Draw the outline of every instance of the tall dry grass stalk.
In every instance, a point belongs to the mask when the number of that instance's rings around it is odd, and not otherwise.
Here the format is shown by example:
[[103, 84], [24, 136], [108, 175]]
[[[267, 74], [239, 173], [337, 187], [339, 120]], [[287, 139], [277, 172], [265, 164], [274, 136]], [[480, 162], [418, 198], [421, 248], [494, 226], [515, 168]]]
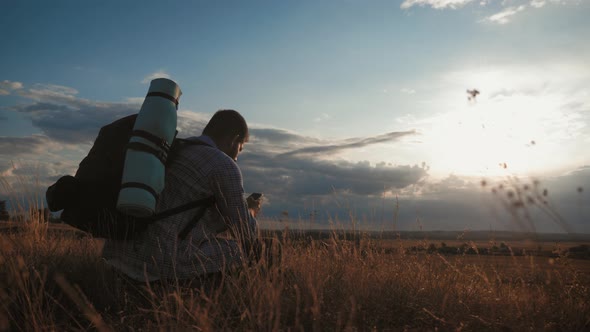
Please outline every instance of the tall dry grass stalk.
[[302, 233], [291, 232], [269, 234], [282, 241], [282, 261], [271, 266], [264, 261], [224, 275], [218, 286], [185, 287], [181, 282], [145, 284], [131, 283], [110, 269], [100, 258], [93, 239], [77, 238], [67, 234], [41, 233], [32, 225], [19, 233], [1, 235], [0, 265], [0, 330], [118, 330], [130, 328], [152, 330], [248, 330], [265, 331], [288, 330], [432, 330], [436, 328], [440, 330], [584, 330], [590, 328], [590, 281], [587, 273], [580, 273], [577, 263], [565, 257], [554, 259], [554, 265], [545, 264], [546, 258], [521, 256], [491, 257], [476, 255], [445, 256], [437, 253], [414, 253], [399, 240], [378, 241], [361, 232], [352, 236], [334, 230], [327, 238], [311, 240]]

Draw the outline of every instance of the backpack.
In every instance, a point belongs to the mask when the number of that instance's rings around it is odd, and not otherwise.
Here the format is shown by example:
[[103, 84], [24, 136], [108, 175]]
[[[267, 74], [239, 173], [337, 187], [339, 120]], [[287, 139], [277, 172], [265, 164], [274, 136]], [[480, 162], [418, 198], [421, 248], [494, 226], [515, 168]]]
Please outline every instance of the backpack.
[[[117, 120], [102, 127], [93, 145], [88, 154], [80, 163], [75, 176], [63, 176], [47, 189], [46, 196], [49, 209], [53, 212], [63, 210], [60, 219], [69, 225], [89, 233], [96, 237], [120, 240], [130, 240], [143, 232], [152, 222], [169, 216], [195, 208], [202, 207], [195, 218], [180, 232], [179, 238], [184, 238], [204, 214], [207, 208], [214, 205], [214, 197], [208, 197], [181, 205], [171, 209], [159, 212], [149, 218], [139, 218], [124, 214], [116, 208], [118, 195], [121, 188], [121, 181], [126, 153], [133, 130], [137, 114], [133, 114]], [[168, 165], [178, 151], [185, 145], [206, 144], [202, 142], [175, 138], [170, 149], [169, 157], [166, 163]]]

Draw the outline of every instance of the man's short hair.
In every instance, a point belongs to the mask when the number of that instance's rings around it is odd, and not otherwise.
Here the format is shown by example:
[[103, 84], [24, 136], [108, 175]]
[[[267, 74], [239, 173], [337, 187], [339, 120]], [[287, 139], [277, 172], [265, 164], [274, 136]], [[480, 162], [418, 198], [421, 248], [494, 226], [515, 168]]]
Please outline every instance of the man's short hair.
[[209, 121], [205, 128], [203, 130], [202, 134], [214, 138], [234, 137], [238, 134], [243, 141], [249, 140], [249, 133], [247, 123], [240, 113], [234, 110], [227, 109], [217, 111]]

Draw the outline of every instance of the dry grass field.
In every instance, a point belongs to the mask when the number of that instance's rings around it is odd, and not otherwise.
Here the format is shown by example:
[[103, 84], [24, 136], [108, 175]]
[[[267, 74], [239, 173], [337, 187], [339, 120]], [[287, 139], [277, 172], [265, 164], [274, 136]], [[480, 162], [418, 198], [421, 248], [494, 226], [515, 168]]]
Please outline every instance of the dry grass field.
[[[133, 284], [120, 277], [100, 259], [98, 241], [75, 233], [54, 230], [45, 223], [33, 219], [17, 232], [14, 228], [0, 236], [0, 331], [65, 330], [176, 330], [219, 331], [223, 330], [268, 331], [335, 331], [339, 330], [442, 331], [590, 331], [590, 261], [568, 257], [568, 246], [575, 247], [581, 243], [565, 243], [541, 244], [551, 255], [538, 257], [539, 242], [497, 243], [509, 253], [483, 254], [494, 245], [488, 241], [466, 243], [477, 252], [445, 253], [440, 247], [458, 248], [467, 241], [413, 240], [375, 238], [360, 232], [342, 236], [337, 231], [317, 239], [300, 232], [268, 233], [282, 242], [282, 260], [270, 267], [264, 262], [226, 274], [220, 284], [214, 287], [188, 288], [177, 282], [166, 284]], [[523, 255], [512, 248], [528, 248]]]

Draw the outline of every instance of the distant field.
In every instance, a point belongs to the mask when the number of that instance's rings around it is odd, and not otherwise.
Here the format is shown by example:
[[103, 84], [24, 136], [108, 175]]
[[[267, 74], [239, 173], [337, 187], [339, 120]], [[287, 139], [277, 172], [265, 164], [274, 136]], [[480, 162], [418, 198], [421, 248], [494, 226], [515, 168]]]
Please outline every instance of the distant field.
[[[417, 248], [424, 251], [430, 246], [440, 247], [444, 245], [448, 247], [458, 248], [462, 246], [469, 246], [478, 250], [480, 254], [484, 255], [486, 250], [495, 247], [503, 247], [508, 248], [502, 252], [496, 252], [495, 255], [520, 255], [524, 252], [529, 255], [555, 256], [566, 251], [571, 248], [590, 244], [590, 234], [529, 234], [514, 232], [500, 232], [478, 231], [465, 232], [455, 231], [401, 231], [397, 232], [371, 231], [357, 231], [322, 228], [319, 225], [315, 228], [310, 229], [300, 228], [292, 228], [287, 230], [276, 227], [269, 227], [269, 222], [261, 222], [264, 231], [281, 237], [286, 230], [292, 238], [310, 239], [326, 239], [335, 236], [342, 240], [370, 241], [373, 246], [386, 249], [395, 249], [401, 247], [406, 249]], [[85, 236], [85, 233], [64, 223], [53, 222], [44, 224], [43, 228], [50, 233], [80, 236]], [[22, 231], [28, 228], [27, 223], [21, 222], [0, 222], [0, 233], [10, 233]]]

